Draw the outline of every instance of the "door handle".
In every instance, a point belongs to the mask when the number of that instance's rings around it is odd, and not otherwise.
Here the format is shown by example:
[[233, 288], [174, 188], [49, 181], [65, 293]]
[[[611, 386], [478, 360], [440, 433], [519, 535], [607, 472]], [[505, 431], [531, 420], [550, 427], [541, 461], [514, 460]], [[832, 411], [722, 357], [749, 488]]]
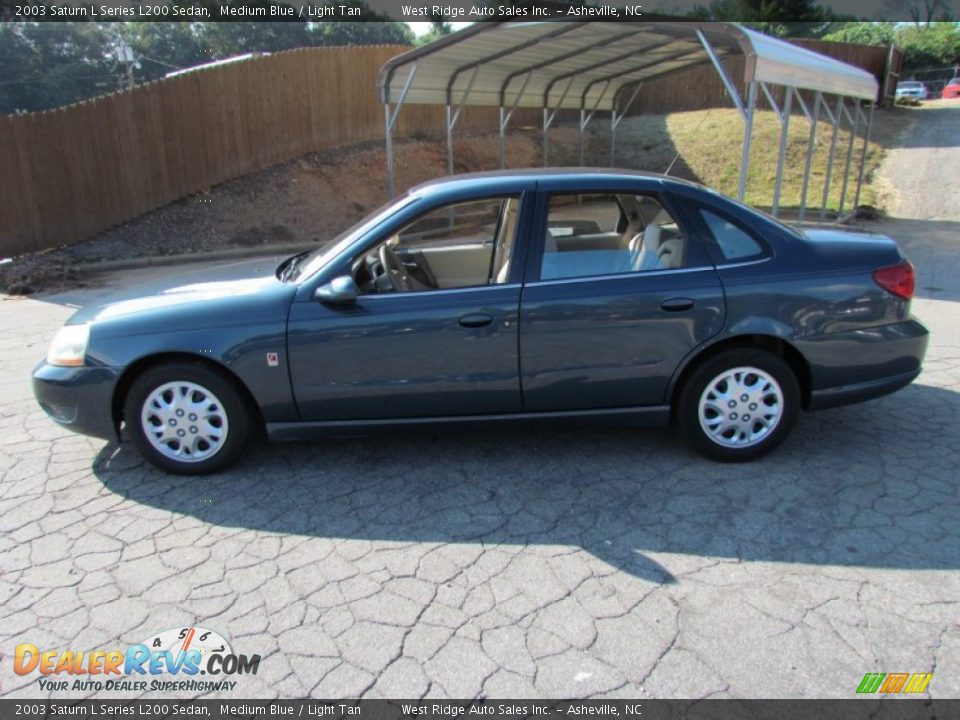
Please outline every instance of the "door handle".
[[694, 299], [680, 297], [665, 300], [661, 304], [661, 309], [668, 312], [678, 312], [688, 310], [694, 307], [695, 303]]
[[459, 323], [462, 327], [471, 328], [477, 328], [489, 325], [493, 322], [493, 318], [491, 315], [483, 313], [471, 313], [460, 318]]

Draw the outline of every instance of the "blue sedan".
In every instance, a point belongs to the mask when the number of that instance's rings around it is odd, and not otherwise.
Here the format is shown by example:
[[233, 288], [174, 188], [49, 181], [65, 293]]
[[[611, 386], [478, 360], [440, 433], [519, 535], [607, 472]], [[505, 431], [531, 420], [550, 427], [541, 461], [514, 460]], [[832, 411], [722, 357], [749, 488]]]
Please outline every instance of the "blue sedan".
[[409, 425], [609, 417], [638, 425], [674, 425], [698, 451], [723, 462], [759, 458], [783, 441], [800, 412], [861, 401], [898, 390], [918, 377], [927, 345], [928, 331], [910, 315], [915, 272], [895, 242], [885, 237], [829, 230], [799, 231], [701, 186], [661, 176], [610, 170], [578, 170], [493, 172], [458, 176], [417, 186], [317, 250], [285, 259], [244, 261], [137, 288], [81, 309], [63, 327], [33, 377], [36, 399], [53, 420], [82, 434], [130, 440], [149, 461], [169, 472], [202, 475], [234, 463], [258, 433], [280, 441]]

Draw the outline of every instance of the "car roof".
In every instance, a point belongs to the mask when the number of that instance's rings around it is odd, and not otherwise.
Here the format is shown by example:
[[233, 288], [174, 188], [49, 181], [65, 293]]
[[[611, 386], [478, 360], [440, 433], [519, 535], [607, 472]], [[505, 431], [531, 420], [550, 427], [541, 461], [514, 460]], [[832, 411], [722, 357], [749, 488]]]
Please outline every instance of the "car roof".
[[479, 186], [494, 190], [499, 186], [515, 185], [519, 182], [527, 182], [541, 180], [582, 181], [586, 182], [597, 181], [635, 180], [642, 179], [665, 185], [683, 185], [688, 187], [703, 188], [696, 183], [657, 173], [613, 168], [559, 167], [561, 168], [534, 168], [488, 171], [459, 174], [435, 179], [418, 185], [410, 189], [411, 194], [425, 196], [435, 192]]

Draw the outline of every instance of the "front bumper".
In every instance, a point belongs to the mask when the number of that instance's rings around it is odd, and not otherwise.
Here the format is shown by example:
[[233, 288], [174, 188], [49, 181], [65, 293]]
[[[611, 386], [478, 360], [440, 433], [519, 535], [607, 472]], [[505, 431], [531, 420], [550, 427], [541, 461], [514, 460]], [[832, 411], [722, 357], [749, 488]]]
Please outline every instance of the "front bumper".
[[60, 367], [41, 362], [33, 371], [33, 388], [36, 399], [48, 417], [64, 427], [78, 433], [105, 439], [117, 439], [117, 433], [112, 410], [112, 400], [120, 372], [118, 368], [100, 367]]
[[824, 335], [812, 340], [797, 343], [797, 347], [807, 360], [811, 370], [811, 393], [808, 409], [815, 410], [841, 406], [882, 396], [900, 389], [914, 380], [921, 371], [929, 339], [929, 331], [919, 322], [912, 318], [902, 322], [859, 330]]

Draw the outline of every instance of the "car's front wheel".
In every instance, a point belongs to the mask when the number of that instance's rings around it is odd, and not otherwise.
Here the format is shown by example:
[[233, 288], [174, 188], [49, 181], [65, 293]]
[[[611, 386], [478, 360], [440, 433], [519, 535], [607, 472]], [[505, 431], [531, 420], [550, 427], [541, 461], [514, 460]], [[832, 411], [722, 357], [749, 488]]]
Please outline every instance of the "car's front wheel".
[[749, 461], [768, 453], [785, 439], [796, 419], [800, 404], [800, 390], [795, 374], [788, 364], [778, 356], [759, 350], [740, 349], [722, 352], [700, 365], [691, 375], [681, 391], [677, 408], [677, 419], [682, 434], [700, 453], [717, 460], [727, 462]]
[[170, 363], [151, 368], [136, 378], [129, 388], [124, 405], [124, 430], [141, 454], [151, 463], [168, 472], [187, 475], [200, 475], [219, 471], [236, 461], [243, 451], [250, 436], [253, 425], [249, 406], [233, 384], [213, 369], [198, 363]]

